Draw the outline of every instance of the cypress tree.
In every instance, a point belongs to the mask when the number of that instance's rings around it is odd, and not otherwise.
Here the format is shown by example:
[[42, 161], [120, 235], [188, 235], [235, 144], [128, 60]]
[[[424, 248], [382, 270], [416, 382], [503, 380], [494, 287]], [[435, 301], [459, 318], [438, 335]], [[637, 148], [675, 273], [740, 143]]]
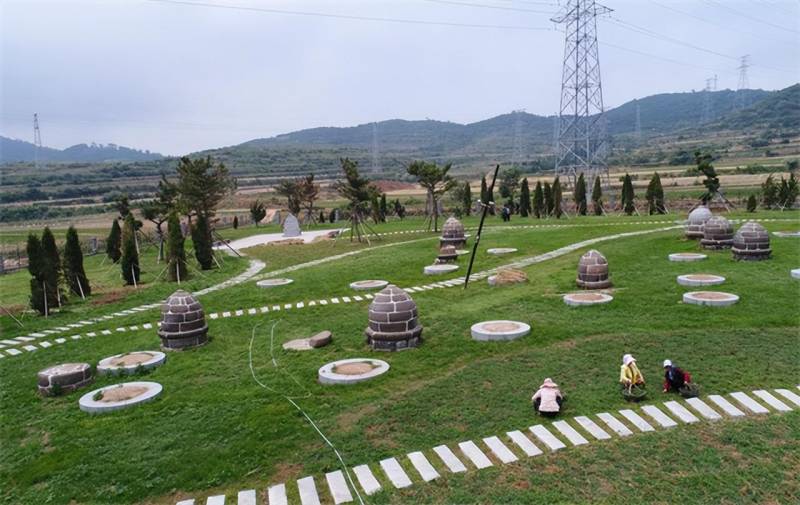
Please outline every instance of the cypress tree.
[[28, 235], [26, 249], [28, 260], [28, 270], [32, 277], [30, 280], [30, 307], [42, 314], [47, 314], [45, 303], [44, 280], [43, 269], [44, 271], [44, 262], [41, 243], [40, 239], [32, 233]]
[[635, 195], [630, 175], [626, 173], [623, 180], [622, 195], [621, 202], [623, 206], [623, 209], [626, 215], [632, 215], [635, 210]]
[[66, 241], [64, 249], [63, 268], [66, 283], [72, 293], [82, 297], [88, 297], [91, 293], [91, 288], [84, 269], [82, 252], [78, 235], [74, 227], [70, 226], [66, 234]]
[[581, 173], [578, 178], [576, 184], [574, 195], [576, 206], [577, 213], [580, 215], [587, 215], [587, 191], [585, 179], [583, 173]]
[[202, 270], [210, 270], [213, 266], [213, 254], [212, 243], [209, 220], [205, 214], [199, 214], [192, 228], [192, 239], [195, 252], [195, 256]]
[[757, 207], [757, 200], [755, 195], [751, 194], [748, 199], [747, 202], [747, 212], [748, 212], [752, 213], [756, 211]]
[[119, 223], [117, 219], [114, 219], [111, 229], [106, 241], [106, 251], [107, 257], [115, 263], [119, 261], [121, 254], [120, 248], [121, 246], [121, 231]]
[[381, 193], [380, 204], [380, 218], [381, 222], [386, 222], [386, 217], [388, 213], [388, 209], [387, 198], [385, 193]]
[[462, 196], [463, 200], [462, 202], [464, 214], [468, 217], [471, 213], [472, 201], [471, 187], [469, 181], [465, 181], [464, 190]]
[[520, 193], [520, 208], [519, 212], [522, 217], [527, 217], [530, 215], [531, 207], [530, 191], [529, 186], [528, 179], [524, 178], [522, 181]]
[[563, 196], [560, 181], [558, 175], [554, 181], [552, 188], [553, 198], [553, 210], [557, 219], [562, 216], [562, 200]]
[[659, 174], [656, 172], [652, 177], [648, 185], [645, 197], [648, 203], [648, 211], [650, 215], [657, 214], [664, 214], [666, 211], [664, 204], [664, 193]]
[[591, 197], [593, 205], [593, 210], [595, 215], [599, 216], [603, 214], [602, 196], [602, 189], [601, 184], [600, 177], [595, 177], [592, 193]]
[[238, 229], [239, 223], [238, 216], [234, 216], [233, 223], [233, 229]]
[[62, 279], [61, 262], [59, 252], [53, 235], [49, 227], [45, 227], [42, 236], [41, 243], [43, 275], [47, 297], [48, 308], [59, 307], [62, 305], [60, 286]]
[[172, 212], [168, 219], [167, 244], [168, 278], [172, 281], [185, 280], [187, 276], [186, 260], [184, 244], [185, 240], [183, 236], [178, 216], [176, 212]]
[[544, 196], [544, 200], [545, 216], [549, 217], [552, 215], [554, 207], [553, 195], [550, 184], [547, 182], [545, 182], [543, 192]]
[[543, 191], [541, 181], [537, 181], [534, 192], [533, 203], [533, 212], [536, 218], [540, 219], [544, 213], [545, 207]]
[[488, 198], [488, 188], [485, 175], [483, 175], [481, 181], [481, 194], [480, 199], [483, 204], [488, 204], [489, 199]]
[[[493, 187], [490, 191], [487, 187], [487, 198], [488, 196], [487, 202], [494, 202], [494, 192]], [[489, 211], [491, 215], [495, 215], [495, 206], [490, 206]]]
[[775, 182], [772, 175], [770, 174], [761, 186], [762, 190], [762, 206], [766, 209], [771, 209], [778, 204], [779, 198], [779, 186]]
[[128, 214], [125, 218], [122, 233], [122, 255], [120, 263], [122, 276], [125, 281], [125, 284], [130, 285], [139, 284], [140, 280], [140, 269], [138, 252], [136, 247], [135, 222], [132, 214]]

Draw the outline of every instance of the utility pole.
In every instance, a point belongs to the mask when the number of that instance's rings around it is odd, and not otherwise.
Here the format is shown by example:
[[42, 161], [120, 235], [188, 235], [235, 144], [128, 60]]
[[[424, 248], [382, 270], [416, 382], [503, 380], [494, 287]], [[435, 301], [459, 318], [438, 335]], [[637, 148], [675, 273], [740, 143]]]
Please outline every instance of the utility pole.
[[372, 142], [371, 151], [372, 161], [371, 170], [373, 175], [377, 176], [381, 171], [380, 166], [380, 162], [378, 146], [378, 141], [377, 122], [372, 122]]
[[745, 55], [740, 58], [740, 64], [737, 68], [739, 71], [739, 77], [737, 87], [737, 91], [735, 103], [737, 109], [743, 109], [748, 105], [746, 96], [745, 95], [749, 87], [748, 69], [751, 65], [749, 61], [750, 55]]
[[523, 123], [522, 121], [524, 109], [512, 111], [515, 117], [514, 128], [514, 134], [512, 158], [512, 166], [519, 168], [521, 167], [523, 159], [523, 149], [522, 145], [523, 139], [522, 140], [523, 134], [522, 132], [523, 128]]
[[608, 168], [605, 160], [606, 148], [605, 122], [597, 36], [597, 17], [608, 13], [612, 10], [591, 0], [569, 0], [559, 13], [550, 21], [565, 25], [565, 47], [562, 68], [562, 78], [556, 163], [556, 176], [566, 176], [565, 180], [574, 186], [579, 174], [583, 172], [588, 188], [593, 187], [595, 177], [605, 177], [606, 187], [609, 183]]
[[39, 169], [39, 156], [42, 145], [40, 129], [38, 119], [38, 113], [34, 113], [33, 116], [34, 142], [34, 162], [35, 168]]

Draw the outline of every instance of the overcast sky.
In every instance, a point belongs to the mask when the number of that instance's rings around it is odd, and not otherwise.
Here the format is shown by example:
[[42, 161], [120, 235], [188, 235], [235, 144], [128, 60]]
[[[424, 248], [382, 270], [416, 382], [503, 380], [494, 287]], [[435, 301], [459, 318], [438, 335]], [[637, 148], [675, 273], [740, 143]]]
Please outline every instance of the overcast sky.
[[[564, 36], [549, 19], [559, 8], [557, 0], [187, 0], [180, 2], [141, 0], [64, 1], [0, 0], [0, 134], [32, 141], [32, 114], [38, 111], [44, 145], [61, 148], [84, 142], [112, 143], [177, 155], [316, 126], [346, 126], [393, 118], [447, 120], [466, 124], [517, 109], [548, 116], [558, 109]], [[800, 81], [800, 2], [795, 0], [607, 0], [614, 12], [598, 23], [605, 107], [656, 93], [703, 89], [706, 78], [718, 74], [718, 89], [738, 87], [738, 56], [750, 54], [749, 84], [751, 88], [779, 89]], [[441, 24], [377, 21], [352, 17], [432, 22]]]

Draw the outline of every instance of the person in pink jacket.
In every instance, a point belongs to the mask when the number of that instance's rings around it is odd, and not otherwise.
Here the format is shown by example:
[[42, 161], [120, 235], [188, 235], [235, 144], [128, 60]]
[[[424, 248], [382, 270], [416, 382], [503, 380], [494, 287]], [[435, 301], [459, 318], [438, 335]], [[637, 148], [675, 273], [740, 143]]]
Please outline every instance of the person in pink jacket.
[[558, 385], [549, 378], [546, 378], [536, 393], [532, 397], [534, 408], [540, 415], [551, 417], [559, 413], [563, 400], [563, 396], [558, 387]]

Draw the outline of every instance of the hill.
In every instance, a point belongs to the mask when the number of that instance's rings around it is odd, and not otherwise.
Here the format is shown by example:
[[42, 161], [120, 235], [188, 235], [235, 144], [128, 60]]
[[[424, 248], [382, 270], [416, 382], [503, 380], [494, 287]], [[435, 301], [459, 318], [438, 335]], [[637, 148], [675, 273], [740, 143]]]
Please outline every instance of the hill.
[[[78, 144], [62, 150], [47, 147], [43, 147], [39, 150], [38, 157], [39, 161], [60, 163], [87, 162], [92, 163], [114, 161], [148, 161], [162, 159], [162, 155], [148, 151], [139, 150], [113, 144], [93, 144]], [[36, 156], [36, 149], [34, 144], [24, 141], [0, 136], [0, 163], [27, 162], [33, 162]]]

